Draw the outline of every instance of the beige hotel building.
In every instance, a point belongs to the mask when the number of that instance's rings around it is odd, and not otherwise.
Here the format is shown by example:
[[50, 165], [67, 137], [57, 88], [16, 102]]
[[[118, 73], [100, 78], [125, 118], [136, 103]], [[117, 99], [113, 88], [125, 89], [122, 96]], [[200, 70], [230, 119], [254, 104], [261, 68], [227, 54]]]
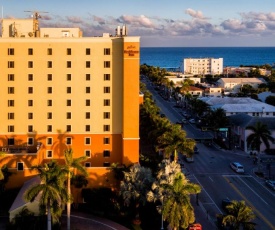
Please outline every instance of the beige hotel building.
[[114, 187], [114, 181], [109, 167], [112, 163], [116, 163], [128, 165], [139, 161], [139, 105], [141, 98], [139, 94], [140, 37], [127, 36], [126, 28], [118, 28], [114, 36], [107, 33], [100, 37], [83, 37], [80, 28], [38, 28], [38, 19], [33, 19], [2, 19], [2, 37], [0, 37], [0, 102], [1, 106], [0, 121], [0, 151], [5, 153], [4, 157], [0, 158], [0, 167], [7, 165], [9, 171], [13, 173], [9, 180], [7, 187], [18, 187], [37, 173], [29, 168], [34, 165], [41, 165], [51, 160], [64, 161], [64, 150], [70, 148], [74, 149], [74, 157], [87, 156], [87, 160], [84, 164], [89, 174], [89, 182], [88, 187], [103, 186]]

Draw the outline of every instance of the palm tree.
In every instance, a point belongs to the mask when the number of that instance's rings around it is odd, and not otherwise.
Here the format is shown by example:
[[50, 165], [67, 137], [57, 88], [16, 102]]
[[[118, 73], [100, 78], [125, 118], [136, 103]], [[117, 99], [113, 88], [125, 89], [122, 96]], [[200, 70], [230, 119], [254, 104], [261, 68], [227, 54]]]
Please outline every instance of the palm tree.
[[195, 141], [191, 139], [186, 138], [186, 132], [182, 130], [180, 126], [176, 125], [171, 125], [169, 129], [162, 134], [162, 135], [158, 137], [158, 148], [160, 149], [164, 149], [165, 156], [168, 157], [173, 153], [176, 151], [180, 152], [188, 156], [192, 156], [193, 154], [193, 150], [195, 145]]
[[25, 192], [24, 197], [26, 201], [34, 202], [35, 198], [39, 197], [39, 204], [41, 212], [47, 212], [47, 229], [50, 230], [51, 228], [52, 216], [55, 223], [61, 215], [62, 211], [62, 204], [68, 200], [68, 194], [64, 188], [65, 176], [67, 172], [59, 166], [56, 162], [53, 161], [43, 166], [37, 166], [32, 168], [38, 170], [41, 181], [42, 182], [31, 187]]
[[194, 210], [190, 200], [190, 194], [197, 194], [201, 192], [201, 189], [199, 185], [191, 183], [188, 181], [182, 172], [176, 172], [176, 169], [174, 175], [170, 176], [161, 177], [159, 176], [163, 173], [159, 173], [157, 181], [152, 185], [152, 191], [147, 194], [148, 201], [155, 201], [159, 200], [162, 205], [158, 207], [158, 211], [162, 213], [163, 217], [169, 224], [171, 228], [176, 229], [180, 227], [186, 228], [195, 221]]
[[124, 179], [121, 181], [119, 194], [122, 198], [124, 201], [124, 206], [129, 207], [129, 206], [133, 206], [136, 210], [135, 220], [139, 220], [139, 213], [138, 209], [140, 204], [145, 205], [146, 201], [146, 195], [147, 193], [150, 189], [152, 185], [153, 181], [152, 173], [150, 169], [148, 168], [143, 167], [138, 164], [134, 164], [136, 165], [131, 166], [129, 170], [129, 172], [124, 172]]
[[[1, 168], [0, 169], [0, 180], [3, 180], [4, 179], [4, 175]], [[0, 157], [3, 157], [4, 155], [4, 153], [2, 152], [0, 152]]]
[[77, 193], [76, 203], [75, 207], [78, 208], [78, 199], [79, 201], [78, 197], [80, 193], [79, 190], [88, 185], [88, 181], [86, 177], [86, 176], [78, 174], [76, 175], [74, 175], [71, 180], [71, 184], [78, 190]]
[[68, 149], [64, 151], [65, 161], [65, 167], [67, 171], [67, 192], [70, 199], [67, 202], [67, 229], [70, 230], [70, 221], [71, 203], [71, 199], [72, 201], [71, 194], [71, 179], [73, 172], [74, 169], [78, 170], [79, 172], [85, 176], [87, 176], [88, 175], [86, 169], [81, 163], [86, 160], [86, 156], [84, 156], [74, 159], [73, 156], [73, 151], [72, 149]]
[[270, 148], [270, 144], [269, 141], [274, 141], [274, 139], [271, 135], [271, 133], [266, 125], [260, 122], [258, 122], [254, 125], [256, 126], [250, 126], [246, 127], [247, 130], [251, 130], [252, 132], [247, 138], [247, 145], [253, 149], [256, 149], [258, 152], [259, 154], [262, 141], [268, 150]]
[[239, 230], [242, 225], [242, 229], [247, 230], [254, 230], [256, 224], [251, 221], [255, 218], [255, 216], [253, 212], [251, 207], [246, 206], [245, 201], [239, 201], [239, 202], [234, 200], [230, 203], [232, 204], [227, 205], [226, 208], [227, 209], [229, 214], [224, 217], [223, 218], [222, 222], [224, 225], [228, 225], [232, 226], [234, 230]]

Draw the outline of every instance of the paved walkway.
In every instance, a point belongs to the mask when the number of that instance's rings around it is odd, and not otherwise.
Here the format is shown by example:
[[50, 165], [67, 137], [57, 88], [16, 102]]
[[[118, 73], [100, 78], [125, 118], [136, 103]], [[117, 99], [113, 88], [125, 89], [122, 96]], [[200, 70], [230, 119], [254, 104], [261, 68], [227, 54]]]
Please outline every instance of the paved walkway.
[[[79, 212], [73, 211], [71, 215], [71, 230], [129, 230], [129, 229], [121, 225], [110, 220], [94, 216], [93, 215]], [[66, 216], [65, 214], [62, 218], [62, 230], [64, 229], [65, 230], [66, 228]]]

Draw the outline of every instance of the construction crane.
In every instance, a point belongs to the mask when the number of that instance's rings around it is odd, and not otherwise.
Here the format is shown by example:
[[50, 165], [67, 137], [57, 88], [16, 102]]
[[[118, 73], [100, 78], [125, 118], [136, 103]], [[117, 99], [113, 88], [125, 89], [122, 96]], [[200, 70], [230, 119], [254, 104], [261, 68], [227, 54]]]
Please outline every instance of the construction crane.
[[23, 11], [25, 12], [29, 12], [33, 14], [31, 15], [33, 19], [33, 32], [35, 37], [39, 37], [39, 23], [38, 19], [41, 18], [41, 13], [48, 13], [50, 12], [42, 11]]

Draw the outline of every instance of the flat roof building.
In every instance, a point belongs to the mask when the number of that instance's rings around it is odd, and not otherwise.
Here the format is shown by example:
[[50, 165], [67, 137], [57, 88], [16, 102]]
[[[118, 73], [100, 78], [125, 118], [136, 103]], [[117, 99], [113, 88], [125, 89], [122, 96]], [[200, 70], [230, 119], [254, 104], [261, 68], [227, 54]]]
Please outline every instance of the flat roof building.
[[78, 28], [38, 28], [38, 19], [2, 19], [2, 36], [0, 40], [0, 89], [1, 93], [0, 100], [1, 107], [0, 120], [0, 151], [5, 152], [5, 157], [0, 159], [0, 166], [7, 164], [10, 171], [17, 172], [10, 177], [8, 187], [21, 186], [30, 176], [34, 176], [34, 172], [30, 170], [31, 166], [42, 164], [54, 159], [63, 162], [64, 150], [70, 148], [74, 149], [74, 157], [87, 156], [86, 166], [89, 174], [89, 186], [114, 186], [108, 167], [113, 163], [128, 165], [139, 161], [139, 104], [140, 100], [139, 89], [140, 37], [127, 36], [125, 27], [120, 32], [113, 36], [107, 33], [100, 37], [82, 37], [82, 31]]

